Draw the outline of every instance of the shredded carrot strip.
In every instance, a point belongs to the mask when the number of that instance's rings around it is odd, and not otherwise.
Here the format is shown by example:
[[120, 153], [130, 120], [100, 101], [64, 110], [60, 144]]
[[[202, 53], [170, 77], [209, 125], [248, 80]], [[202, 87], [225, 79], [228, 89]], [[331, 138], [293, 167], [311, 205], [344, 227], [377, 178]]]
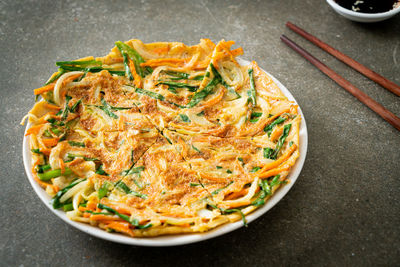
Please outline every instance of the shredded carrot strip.
[[45, 92], [46, 92], [50, 91], [54, 89], [55, 83], [53, 83], [48, 85], [35, 89], [34, 90], [34, 95], [39, 95]]
[[238, 47], [240, 48], [234, 49], [230, 51], [233, 56], [236, 57], [242, 55], [243, 55], [244, 52], [242, 47]]
[[274, 141], [282, 134], [283, 130], [284, 127], [282, 126], [277, 126], [279, 127], [275, 127], [275, 128], [271, 134], [270, 139], [272, 141]]
[[33, 134], [37, 135], [42, 127], [45, 125], [43, 124], [38, 124], [40, 125], [36, 125], [29, 128], [26, 133], [25, 136], [27, 136], [31, 134]]
[[282, 111], [269, 118], [266, 118], [266, 117], [260, 120], [254, 124], [249, 127], [247, 127], [239, 133], [240, 136], [253, 135], [257, 133], [263, 129], [265, 125], [271, 122], [281, 115], [281, 114], [285, 113], [289, 111], [289, 109], [286, 109]]
[[83, 75], [79, 73], [71, 76], [70, 76], [63, 81], [63, 86], [67, 84], [80, 77], [81, 76]]
[[298, 105], [293, 105], [292, 107], [291, 105], [290, 112], [290, 113], [294, 114], [298, 114]]
[[158, 55], [163, 54], [164, 54], [168, 53], [169, 49], [168, 45], [167, 47], [161, 47], [153, 49], [152, 52], [158, 54]]
[[57, 145], [59, 138], [52, 138], [50, 139], [42, 139], [43, 144], [47, 147], [52, 147]]
[[286, 152], [281, 157], [274, 161], [263, 166], [263, 168], [256, 172], [256, 175], [261, 174], [269, 170], [278, 166], [288, 158], [289, 158], [292, 153], [297, 149], [297, 145], [296, 144], [292, 144]]
[[283, 167], [272, 169], [263, 173], [260, 176], [259, 174], [259, 178], [266, 178], [277, 175], [284, 171], [286, 171], [291, 167], [287, 166], [283, 166]]
[[36, 123], [40, 124], [48, 122], [46, 120], [46, 118], [49, 114], [50, 116], [55, 115], [55, 112], [50, 112], [52, 111], [48, 112], [37, 120]]
[[62, 175], [65, 171], [65, 164], [63, 160], [64, 159], [59, 158], [59, 161], [61, 172]]
[[225, 93], [225, 87], [220, 87], [222, 88], [219, 93], [219, 94], [214, 97], [206, 102], [203, 102], [202, 107], [209, 107], [214, 105], [221, 101]]
[[175, 58], [163, 58], [159, 59], [152, 59], [140, 64], [141, 67], [147, 66], [154, 67], [165, 65], [174, 66], [182, 66], [186, 63], [187, 59]]
[[45, 148], [41, 149], [40, 148], [40, 153], [41, 151], [44, 155], [49, 156], [51, 152], [51, 149]]
[[134, 235], [133, 231], [129, 228], [129, 224], [124, 222], [113, 222], [106, 225], [106, 228], [112, 229], [119, 232], [125, 233], [133, 237]]
[[182, 138], [179, 138], [178, 143], [179, 144], [181, 145], [182, 149], [182, 155], [184, 158], [187, 157], [188, 153], [188, 149], [186, 144]]
[[124, 116], [120, 116], [119, 119], [118, 123], [118, 127], [119, 131], [123, 131], [124, 130], [125, 122], [125, 118]]
[[101, 203], [108, 206], [112, 208], [120, 213], [124, 214], [131, 215], [132, 211], [125, 205], [121, 203], [117, 203], [108, 201], [106, 198], [102, 198], [101, 201]]
[[60, 107], [52, 104], [46, 103], [45, 102], [44, 106], [49, 109], [61, 110], [60, 109], [62, 108]]
[[230, 48], [234, 43], [235, 45], [235, 41], [229, 40], [231, 41], [225, 41], [221, 42], [225, 47]]
[[97, 203], [94, 201], [88, 201], [86, 206], [87, 210], [96, 210], [97, 206]]
[[240, 191], [236, 192], [234, 192], [226, 197], [224, 200], [231, 200], [239, 198], [247, 194], [249, 190], [249, 188], [245, 188]]
[[204, 172], [199, 172], [199, 174], [201, 178], [210, 180], [218, 182], [226, 182], [226, 178], [216, 177], [208, 174]]
[[100, 221], [105, 221], [103, 220], [110, 221], [124, 221], [121, 218], [117, 217], [111, 216], [100, 214], [92, 214], [90, 217], [91, 220]]
[[132, 60], [129, 60], [129, 67], [132, 74], [134, 78], [134, 82], [136, 87], [139, 88], [141, 88], [142, 87], [141, 82], [141, 78], [136, 71], [134, 64]]
[[61, 98], [65, 98], [66, 94], [67, 94], [67, 90], [65, 90], [60, 93]]

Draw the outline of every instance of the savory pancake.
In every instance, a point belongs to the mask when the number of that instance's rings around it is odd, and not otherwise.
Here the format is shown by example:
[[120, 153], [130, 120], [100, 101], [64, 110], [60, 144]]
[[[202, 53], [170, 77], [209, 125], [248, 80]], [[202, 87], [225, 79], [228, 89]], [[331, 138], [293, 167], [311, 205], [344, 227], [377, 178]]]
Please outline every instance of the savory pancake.
[[264, 204], [286, 179], [299, 154], [299, 127], [301, 119], [296, 105], [285, 96], [269, 76], [259, 68], [256, 62], [243, 67], [235, 59], [244, 52], [241, 48], [231, 49], [234, 42], [222, 40], [217, 44], [203, 38], [198, 45], [188, 46], [177, 42], [144, 44], [138, 40], [117, 43], [107, 56], [98, 58], [89, 57], [73, 61], [57, 62], [58, 72], [54, 73], [43, 87], [34, 90], [35, 95], [41, 98], [27, 115], [31, 125], [27, 132], [32, 153], [32, 175], [51, 197], [54, 209], [62, 208], [70, 219], [133, 236], [142, 237], [206, 231], [219, 225], [241, 219], [246, 225], [246, 215]]

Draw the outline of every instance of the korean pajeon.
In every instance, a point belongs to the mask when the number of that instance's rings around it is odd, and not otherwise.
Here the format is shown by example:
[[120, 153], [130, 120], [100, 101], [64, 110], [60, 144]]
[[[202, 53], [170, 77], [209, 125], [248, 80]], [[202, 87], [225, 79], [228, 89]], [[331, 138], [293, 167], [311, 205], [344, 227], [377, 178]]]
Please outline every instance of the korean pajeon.
[[143, 237], [208, 231], [220, 225], [241, 220], [246, 226], [246, 215], [265, 204], [278, 188], [288, 182], [286, 178], [299, 156], [299, 129], [301, 118], [296, 104], [288, 99], [274, 82], [254, 61], [245, 67], [235, 59], [244, 53], [241, 48], [232, 49], [233, 41], [221, 41], [216, 44], [203, 38], [198, 45], [190, 46], [177, 42], [144, 43], [139, 40], [119, 41], [107, 56], [98, 58], [88, 57], [72, 61], [55, 62], [59, 68], [41, 88], [35, 89], [36, 103], [27, 116], [30, 123], [26, 132], [31, 151], [33, 177], [52, 198], [51, 203], [54, 209], [62, 209], [71, 220], [87, 223], [110, 232], [118, 232], [134, 237]]

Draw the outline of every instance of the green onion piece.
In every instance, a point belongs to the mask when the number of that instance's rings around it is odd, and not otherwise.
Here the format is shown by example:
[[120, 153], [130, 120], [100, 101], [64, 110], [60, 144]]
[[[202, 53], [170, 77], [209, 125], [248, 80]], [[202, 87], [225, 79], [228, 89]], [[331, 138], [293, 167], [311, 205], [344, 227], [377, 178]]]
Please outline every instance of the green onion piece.
[[169, 144], [172, 144], [172, 141], [166, 136], [164, 136], [166, 140], [167, 140]]
[[189, 185], [192, 187], [200, 186], [200, 184], [198, 183], [190, 183]]
[[70, 108], [70, 112], [74, 113], [79, 105], [80, 104], [82, 103], [82, 99], [80, 99]]
[[271, 134], [273, 129], [276, 125], [280, 124], [286, 121], [286, 118], [282, 117], [279, 117], [276, 119], [271, 123], [264, 128], [264, 131], [268, 134], [269, 138]]
[[101, 175], [108, 176], [108, 175], [103, 169], [103, 164], [101, 164], [98, 168], [95, 173]]
[[144, 166], [134, 167], [133, 166], [128, 170], [126, 170], [121, 173], [121, 174], [125, 176], [127, 175], [136, 174], [140, 174], [145, 168]]
[[242, 219], [242, 221], [245, 227], [247, 227], [247, 222], [245, 216], [241, 210], [239, 209], [226, 209], [220, 208], [215, 205], [208, 203], [208, 205], [215, 209], [216, 209], [220, 210], [223, 215], [228, 214], [234, 213], [237, 212], [241, 215]]
[[65, 70], [61, 69], [63, 68], [60, 68], [57, 74], [45, 83], [45, 85], [51, 84], [52, 83], [56, 80], [62, 75], [65, 73]]
[[51, 169], [51, 166], [48, 164], [46, 165], [37, 165], [36, 167], [36, 171], [39, 173], [45, 173], [43, 172], [47, 171]]
[[229, 184], [224, 187], [218, 189], [212, 192], [211, 191], [211, 195], [216, 195], [217, 194], [228, 187], [235, 182], [233, 181], [232, 180]]
[[125, 74], [128, 78], [128, 79], [132, 81], [133, 79], [134, 81], [134, 78], [131, 71], [129, 66], [129, 62], [128, 57], [126, 53], [122, 51], [120, 51], [123, 57], [123, 61], [125, 69]]
[[62, 120], [64, 120], [68, 117], [69, 109], [68, 105], [70, 100], [73, 98], [71, 97], [67, 95], [66, 94], [66, 98], [65, 107], [62, 113]]
[[37, 148], [35, 149], [31, 149], [31, 152], [38, 154], [44, 154], [39, 150], [41, 149]]
[[132, 190], [121, 180], [116, 183], [115, 187], [120, 189], [126, 193], [126, 194], [130, 194], [143, 199], [147, 199], [147, 195], [146, 194], [142, 194], [138, 192]]
[[273, 153], [272, 153], [270, 158], [275, 159], [276, 159], [287, 137], [289, 133], [291, 128], [291, 124], [286, 124], [284, 127], [283, 132], [280, 138], [279, 139], [277, 144]]
[[53, 170], [43, 173], [38, 173], [38, 175], [39, 179], [43, 181], [47, 181], [53, 178], [55, 178], [61, 176], [65, 176], [69, 175], [73, 173], [71, 169], [67, 168], [66, 167], [64, 173], [61, 172], [61, 169], [57, 169]]
[[285, 181], [279, 181], [280, 175], [277, 175], [273, 177], [271, 182], [269, 183], [268, 184], [268, 179], [262, 180], [260, 183], [261, 190], [257, 199], [251, 203], [252, 205], [256, 206], [260, 206], [264, 204], [265, 202], [265, 197], [266, 197], [272, 194], [272, 188], [277, 185], [283, 183], [285, 183]]
[[91, 60], [88, 60], [84, 61], [62, 61], [56, 62], [56, 66], [63, 67], [61, 66], [67, 65], [76, 66], [80, 66], [85, 67], [94, 65], [97, 66], [102, 66], [102, 62], [101, 61]]
[[253, 169], [249, 172], [253, 173], [256, 172], [261, 169], [260, 167], [256, 166], [257, 167], [253, 167]]
[[254, 80], [253, 73], [253, 69], [249, 69], [248, 72], [250, 80], [250, 89], [247, 93], [249, 97], [249, 101], [251, 102], [253, 107], [257, 106], [256, 105], [256, 93]]
[[68, 203], [63, 205], [63, 211], [65, 212], [74, 210], [73, 209], [73, 204], [72, 203]]
[[164, 96], [158, 93], [153, 92], [139, 88], [136, 88], [135, 91], [137, 93], [146, 95], [152, 98], [157, 99], [163, 101], [165, 100]]
[[118, 119], [119, 118], [116, 114], [111, 111], [112, 107], [103, 99], [105, 98], [101, 99], [101, 102], [103, 106], [98, 107], [105, 112], [108, 116], [114, 119]]
[[183, 122], [185, 122], [190, 123], [191, 121], [187, 115], [183, 114], [179, 114], [180, 117]]
[[51, 131], [52, 132], [58, 136], [61, 132], [61, 130], [57, 128], [52, 128], [50, 129]]
[[201, 151], [193, 145], [192, 146], [192, 147], [196, 152], [201, 153]]
[[259, 119], [259, 117], [261, 117], [263, 113], [259, 112], [253, 112], [252, 114], [251, 112], [250, 122], [254, 123], [258, 121]]
[[272, 188], [277, 185], [285, 182], [286, 181], [281, 181], [279, 180], [280, 176], [281, 175], [276, 175], [272, 180], [270, 184], [268, 185]]
[[82, 142], [72, 141], [68, 141], [69, 145], [72, 146], [81, 147], [85, 147], [85, 144]]
[[51, 203], [54, 209], [57, 209], [62, 207], [63, 205], [60, 201], [60, 199], [65, 193], [76, 185], [86, 180], [87, 179], [83, 179], [81, 180], [76, 180], [72, 182], [72, 183], [61, 190], [57, 192], [57, 194], [52, 198]]
[[226, 172], [229, 174], [232, 174], [232, 171], [228, 169]]
[[263, 154], [264, 158], [272, 159], [271, 158], [271, 157], [274, 151], [274, 149], [270, 148], [263, 148]]
[[150, 68], [144, 68], [140, 67], [140, 64], [145, 62], [143, 58], [141, 56], [135, 49], [124, 43], [120, 41], [118, 41], [115, 43], [119, 51], [126, 53], [129, 58], [133, 61], [136, 71], [142, 78], [146, 76], [145, 75], [152, 72], [152, 69]]
[[168, 90], [174, 94], [178, 94], [177, 90], [175, 90], [177, 89], [173, 87], [169, 87]]
[[186, 84], [187, 83], [172, 82], [166, 81], [161, 82], [157, 83], [160, 84], [171, 86], [177, 88], [187, 88], [190, 92], [194, 92], [197, 91], [198, 87], [199, 86], [194, 86]]
[[152, 226], [152, 224], [140, 225], [138, 220], [136, 219], [131, 220], [129, 216], [122, 214], [118, 212], [110, 207], [100, 203], [98, 204], [98, 208], [107, 210], [107, 211], [116, 215], [122, 219], [128, 222], [134, 226], [139, 229], [144, 229], [148, 228]]
[[112, 185], [108, 181], [104, 181], [102, 185], [98, 191], [98, 198], [100, 199], [106, 196], [107, 195], [109, 190]]
[[217, 169], [222, 169], [224, 167], [220, 166], [216, 166]]
[[50, 134], [49, 130], [45, 129], [47, 130], [44, 130], [43, 135], [46, 137], [52, 137], [51, 132]]
[[166, 74], [172, 76], [173, 76], [180, 79], [188, 79], [190, 75], [187, 73], [172, 71], [165, 71]]
[[193, 77], [192, 81], [193, 80], [202, 81], [204, 79], [204, 75], [200, 75]]
[[213, 72], [214, 76], [212, 80], [200, 91], [197, 91], [193, 96], [189, 103], [185, 106], [188, 108], [191, 108], [195, 106], [213, 92], [216, 86], [220, 83], [221, 83], [222, 79], [220, 75], [215, 68], [211, 62], [210, 66]]

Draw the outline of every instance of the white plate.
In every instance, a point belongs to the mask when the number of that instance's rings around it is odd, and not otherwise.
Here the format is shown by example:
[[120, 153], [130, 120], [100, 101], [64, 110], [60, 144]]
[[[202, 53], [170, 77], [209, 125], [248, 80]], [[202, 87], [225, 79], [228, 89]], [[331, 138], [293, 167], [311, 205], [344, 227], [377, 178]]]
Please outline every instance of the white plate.
[[[116, 233], [109, 233], [99, 228], [83, 223], [73, 221], [67, 218], [65, 212], [53, 209], [50, 203], [51, 198], [38, 184], [34, 179], [31, 173], [31, 157], [28, 136], [23, 139], [23, 157], [25, 169], [29, 180], [33, 188], [39, 197], [47, 207], [56, 215], [67, 223], [84, 232], [99, 238], [119, 243], [143, 246], [173, 246], [199, 242], [225, 234], [237, 229], [243, 226], [243, 222], [240, 220], [236, 222], [223, 225], [207, 232], [201, 233], [186, 234], [144, 238], [135, 238]], [[299, 148], [300, 152], [300, 156], [290, 172], [288, 178], [290, 182], [276, 191], [274, 195], [269, 199], [265, 205], [246, 216], [247, 223], [250, 223], [265, 213], [280, 201], [287, 193], [296, 181], [302, 169], [306, 157], [308, 138], [306, 123], [303, 114], [299, 106], [299, 112], [302, 117], [300, 126], [299, 139], [300, 144]], [[288, 99], [297, 103], [291, 93], [275, 78], [270, 73], [266, 72], [274, 81], [288, 98]], [[239, 59], [238, 61], [242, 66], [251, 63], [245, 60]], [[29, 122], [26, 128], [27, 130], [30, 126]]]

